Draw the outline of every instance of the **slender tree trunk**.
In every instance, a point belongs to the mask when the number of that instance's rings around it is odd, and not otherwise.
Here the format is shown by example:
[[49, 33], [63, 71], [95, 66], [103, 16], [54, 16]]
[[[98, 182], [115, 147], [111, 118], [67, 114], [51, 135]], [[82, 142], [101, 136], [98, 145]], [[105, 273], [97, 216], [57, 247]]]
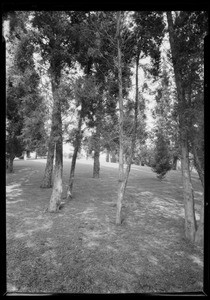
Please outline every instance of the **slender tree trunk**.
[[204, 204], [202, 201], [200, 211], [200, 219], [198, 228], [195, 234], [195, 243], [200, 244], [198, 245], [203, 245], [204, 239]]
[[69, 183], [67, 190], [67, 200], [71, 200], [69, 199], [72, 198], [72, 193], [74, 180], [74, 176], [75, 172], [76, 162], [78, 151], [80, 147], [81, 141], [81, 133], [82, 121], [82, 117], [81, 110], [79, 114], [79, 119], [77, 131], [75, 144], [74, 151], [71, 164], [71, 168], [70, 172]]
[[112, 163], [116, 163], [117, 161], [115, 150], [111, 152], [111, 161]]
[[123, 140], [123, 105], [122, 84], [122, 80], [121, 51], [121, 47], [120, 42], [121, 38], [120, 35], [121, 17], [121, 13], [119, 10], [117, 13], [117, 30], [116, 35], [117, 39], [118, 59], [118, 76], [119, 96], [119, 171], [118, 190], [117, 205], [116, 220], [116, 224], [121, 224], [121, 216], [122, 202], [124, 195], [125, 189], [124, 172], [123, 151], [124, 153]]
[[93, 178], [99, 178], [100, 170], [100, 159], [99, 161], [100, 157], [100, 123], [98, 119], [96, 126], [95, 142], [94, 157], [93, 174]]
[[194, 163], [195, 167], [197, 171], [203, 187], [204, 189], [204, 169], [200, 160], [197, 152], [196, 147], [197, 146], [193, 145], [193, 149]]
[[120, 113], [119, 120], [119, 140], [120, 144], [119, 153], [119, 180], [118, 193], [117, 204], [116, 221], [116, 225], [121, 224], [122, 220], [121, 211], [125, 192], [127, 184], [131, 166], [134, 151], [136, 135], [137, 122], [138, 104], [138, 70], [140, 51], [139, 46], [138, 48], [136, 62], [136, 91], [135, 108], [135, 112], [134, 125], [131, 146], [131, 151], [129, 156], [127, 166], [124, 174], [124, 160], [123, 158], [124, 154], [123, 131], [123, 107], [122, 84], [122, 69], [121, 62], [122, 64], [121, 57], [120, 32], [121, 12], [118, 12], [117, 17], [117, 31], [116, 35], [117, 37], [118, 59], [118, 75], [119, 97], [119, 109]]
[[62, 191], [62, 174], [63, 170], [62, 161], [62, 142], [58, 141], [60, 142], [56, 142], [55, 149], [56, 154], [55, 161], [54, 180], [53, 185], [53, 189], [48, 209], [49, 212], [57, 212], [59, 209], [61, 201]]
[[[204, 208], [205, 202], [203, 202], [202, 204], [201, 202], [200, 215], [200, 220], [198, 226], [198, 228], [195, 234], [195, 242], [198, 244], [203, 245], [204, 237]], [[203, 166], [199, 158], [195, 145], [193, 145], [193, 149], [194, 161], [195, 167], [199, 175], [201, 182], [204, 190], [204, 173]]]
[[48, 146], [47, 162], [46, 165], [43, 179], [40, 187], [43, 188], [50, 188], [52, 187], [53, 165], [55, 153], [55, 143], [54, 139], [55, 121], [55, 102], [53, 99], [53, 103], [52, 120], [51, 129], [49, 141]]
[[50, 188], [52, 187], [52, 183], [53, 165], [55, 149], [55, 146], [53, 134], [52, 127], [51, 129], [50, 138], [48, 146], [47, 164], [46, 162], [46, 164], [44, 176], [40, 187], [43, 188]]
[[178, 158], [179, 157], [175, 156], [173, 158], [172, 170], [177, 170], [177, 164]]
[[176, 47], [175, 35], [173, 25], [172, 13], [169, 10], [167, 13], [167, 17], [169, 34], [169, 38], [171, 49], [173, 65], [174, 69], [175, 79], [177, 90], [178, 99], [179, 107], [179, 128], [181, 140], [181, 149], [182, 153], [181, 164], [182, 170], [183, 190], [184, 196], [185, 218], [185, 235], [190, 241], [194, 242], [196, 228], [196, 224], [194, 206], [194, 197], [193, 190], [191, 182], [189, 167], [189, 160], [188, 141], [188, 137], [186, 131], [186, 121], [183, 116], [186, 106], [186, 102], [184, 90], [182, 86], [182, 79], [180, 71], [179, 55], [178, 51]]
[[106, 162], [109, 162], [110, 158], [110, 151], [108, 149], [106, 152]]
[[10, 155], [8, 163], [8, 169], [9, 173], [13, 173], [14, 172], [13, 165], [14, 160], [15, 156], [14, 155]]
[[182, 143], [182, 148], [181, 146], [182, 154], [181, 160], [182, 174], [183, 182], [184, 196], [185, 216], [185, 234], [188, 239], [192, 241], [194, 241], [196, 229], [196, 223], [194, 205], [194, 196], [193, 189], [191, 181], [190, 173], [189, 160], [189, 153], [188, 148], [186, 144]]
[[59, 96], [57, 93], [57, 90], [59, 86], [59, 82], [60, 76], [56, 75], [52, 71], [51, 76], [52, 89], [54, 104], [55, 104], [54, 123], [52, 127], [53, 132], [54, 136], [55, 146], [55, 169], [54, 174], [53, 189], [48, 209], [49, 212], [57, 212], [59, 209], [61, 201], [62, 193], [62, 184], [63, 162], [63, 158], [62, 129], [61, 107]]
[[28, 152], [24, 151], [23, 158], [25, 161], [27, 158], [27, 153]]
[[[123, 180], [120, 185], [119, 190], [118, 196], [120, 196], [121, 203], [122, 203], [124, 196], [128, 180], [130, 172], [132, 162], [134, 154], [135, 145], [136, 139], [137, 126], [138, 110], [138, 96], [139, 92], [138, 83], [138, 71], [139, 65], [140, 49], [140, 45], [139, 43], [138, 47], [136, 59], [136, 81], [135, 85], [136, 85], [135, 105], [134, 123], [132, 137], [131, 143], [130, 152], [127, 158], [127, 164]], [[118, 211], [117, 209], [117, 213], [116, 222], [117, 224], [121, 224], [118, 222], [121, 222], [121, 212], [120, 210]], [[121, 204], [120, 208], [121, 210], [122, 205]]]

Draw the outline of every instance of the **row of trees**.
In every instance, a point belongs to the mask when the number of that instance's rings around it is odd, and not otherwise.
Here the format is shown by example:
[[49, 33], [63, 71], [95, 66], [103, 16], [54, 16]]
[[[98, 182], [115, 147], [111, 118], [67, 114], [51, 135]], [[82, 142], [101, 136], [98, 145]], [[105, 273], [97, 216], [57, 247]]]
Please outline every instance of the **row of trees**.
[[[47, 145], [47, 162], [41, 187], [46, 188], [53, 187], [48, 211], [54, 212], [59, 210], [62, 196], [62, 178], [63, 162], [62, 149], [64, 135], [67, 135], [67, 140], [73, 143], [74, 149], [71, 166], [69, 182], [66, 194], [67, 199], [72, 198], [76, 161], [79, 150], [83, 144], [90, 150], [94, 150], [93, 177], [98, 178], [100, 173], [100, 153], [102, 149], [118, 154], [119, 164], [119, 182], [117, 203], [116, 224], [121, 224], [121, 209], [132, 163], [138, 155], [142, 157], [146, 148], [145, 139], [153, 135], [157, 145], [154, 157], [155, 161], [151, 165], [161, 179], [170, 168], [169, 157], [173, 156], [174, 166], [179, 156], [181, 159], [185, 209], [185, 225], [186, 237], [195, 242], [202, 242], [203, 222], [203, 209], [201, 215], [200, 224], [197, 231], [195, 219], [193, 189], [191, 181], [189, 163], [189, 153], [193, 154], [195, 165], [202, 183], [204, 185], [203, 93], [203, 56], [204, 40], [207, 30], [207, 17], [205, 12], [162, 12], [150, 11], [128, 12], [52, 11], [18, 12], [5, 14], [5, 19], [9, 24], [8, 38], [7, 42], [12, 64], [8, 65], [7, 78], [7, 150], [11, 158], [11, 166], [15, 155], [22, 149], [43, 149]], [[150, 86], [151, 80], [159, 84], [155, 90], [156, 108], [154, 112], [156, 124], [154, 133], [146, 131], [145, 116], [145, 93], [151, 93]], [[46, 101], [40, 81], [43, 68], [45, 77], [49, 77], [51, 101]], [[171, 48], [163, 60], [161, 47], [163, 39], [168, 36]], [[78, 65], [81, 72], [81, 76], [71, 76]], [[76, 121], [66, 121], [64, 117], [72, 115], [76, 116]], [[141, 82], [139, 75], [141, 69], [146, 79]], [[93, 133], [90, 138], [85, 137], [86, 130]], [[149, 64], [142, 64], [145, 58], [151, 59]], [[39, 57], [39, 69], [37, 65], [35, 55]], [[133, 73], [135, 77], [134, 83], [130, 80]], [[134, 96], [130, 96], [130, 90], [134, 91]], [[55, 168], [52, 167], [55, 159]]]

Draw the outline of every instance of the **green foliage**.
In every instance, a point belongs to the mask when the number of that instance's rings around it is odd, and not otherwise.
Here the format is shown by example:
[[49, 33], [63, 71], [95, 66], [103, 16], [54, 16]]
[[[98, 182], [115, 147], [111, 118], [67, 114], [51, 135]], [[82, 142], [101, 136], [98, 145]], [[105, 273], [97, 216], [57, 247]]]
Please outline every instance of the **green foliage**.
[[168, 143], [163, 134], [160, 130], [157, 134], [156, 144], [154, 156], [154, 160], [152, 164], [152, 169], [156, 174], [157, 172], [157, 178], [161, 180], [165, 177], [166, 173], [171, 169], [170, 158]]

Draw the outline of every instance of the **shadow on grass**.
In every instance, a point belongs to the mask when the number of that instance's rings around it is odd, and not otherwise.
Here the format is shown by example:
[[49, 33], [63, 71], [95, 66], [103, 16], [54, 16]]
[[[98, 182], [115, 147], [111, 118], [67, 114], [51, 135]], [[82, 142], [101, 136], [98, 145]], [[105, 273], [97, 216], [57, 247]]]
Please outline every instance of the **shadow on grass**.
[[[123, 206], [123, 214], [124, 222], [119, 226], [115, 226], [118, 169], [101, 166], [101, 176], [99, 180], [92, 178], [92, 165], [77, 164], [74, 186], [74, 199], [64, 205], [58, 214], [43, 213], [51, 194], [51, 189], [40, 189], [39, 187], [45, 164], [32, 162], [19, 164], [24, 170], [19, 177], [11, 176], [8, 192], [8, 202], [23, 200], [7, 206], [7, 272], [8, 292], [36, 292], [105, 293], [118, 293], [181, 292], [197, 291], [202, 289], [202, 274], [203, 270], [202, 249], [187, 242], [184, 237], [184, 231], [183, 202], [179, 186], [181, 181], [177, 174], [173, 173], [167, 179], [165, 183], [157, 180], [151, 171], [143, 172], [134, 169], [130, 176]], [[70, 163], [64, 166], [64, 182], [68, 182]], [[198, 188], [197, 201], [202, 199]]]

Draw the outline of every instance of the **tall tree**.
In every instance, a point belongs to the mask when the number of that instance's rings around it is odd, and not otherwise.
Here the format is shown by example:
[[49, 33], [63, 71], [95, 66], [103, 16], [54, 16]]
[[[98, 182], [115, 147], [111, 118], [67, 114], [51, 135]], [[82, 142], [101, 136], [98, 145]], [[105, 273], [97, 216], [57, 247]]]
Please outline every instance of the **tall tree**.
[[[183, 11], [174, 13], [174, 22], [172, 12], [167, 12], [168, 29], [169, 33], [169, 38], [171, 49], [172, 60], [174, 69], [178, 100], [179, 128], [181, 147], [181, 160], [183, 185], [185, 212], [185, 235], [189, 240], [202, 242], [203, 238], [202, 230], [197, 230], [197, 226], [195, 217], [194, 200], [194, 196], [189, 167], [189, 134], [191, 126], [191, 117], [190, 110], [192, 103], [192, 84], [196, 87], [196, 83], [202, 72], [203, 56], [203, 51], [204, 37], [207, 31], [206, 29], [207, 19], [205, 12], [181, 12]], [[201, 215], [199, 227], [203, 227], [203, 205], [201, 205]]]
[[121, 13], [120, 10], [117, 14], [117, 25], [116, 36], [117, 40], [118, 58], [118, 74], [119, 94], [119, 185], [118, 190], [117, 205], [116, 224], [121, 224], [121, 215], [122, 201], [124, 194], [125, 189], [124, 172], [123, 151], [123, 105], [122, 84], [122, 72], [121, 45], [121, 17]]
[[27, 149], [32, 150], [42, 144], [45, 136], [44, 123], [45, 109], [42, 97], [38, 88], [40, 80], [39, 76], [35, 70], [33, 58], [34, 47], [30, 30], [27, 29], [29, 13], [21, 12], [15, 12], [8, 15], [10, 23], [8, 27], [9, 35], [7, 38], [7, 51], [10, 61], [7, 60], [7, 150], [10, 154], [10, 159], [9, 170], [13, 171], [13, 160], [16, 155], [20, 155], [20, 152]]
[[80, 109], [78, 112], [78, 123], [75, 136], [74, 143], [73, 142], [74, 147], [74, 151], [73, 153], [71, 167], [70, 172], [69, 183], [67, 189], [67, 200], [71, 200], [69, 199], [72, 198], [72, 193], [74, 181], [75, 171], [77, 157], [79, 149], [81, 145], [82, 133], [82, 120], [83, 122], [82, 113]]
[[[114, 17], [116, 13], [114, 12], [89, 12], [87, 22], [82, 31], [85, 32], [85, 46], [81, 48], [85, 49], [85, 53], [81, 53], [80, 57], [81, 65], [85, 66], [84, 71], [87, 75], [87, 71], [89, 71], [89, 76], [91, 76], [97, 87], [97, 96], [90, 106], [92, 112], [94, 117], [94, 120], [90, 122], [88, 126], [94, 127], [94, 132], [93, 136], [94, 142], [94, 154], [93, 177], [98, 178], [100, 169], [100, 152], [103, 146], [102, 144], [103, 136], [103, 124], [108, 113], [109, 113], [107, 108], [110, 106], [110, 102], [114, 103], [117, 97], [113, 97], [111, 102], [110, 97], [116, 94], [117, 86], [117, 73], [115, 60], [117, 52], [117, 48], [114, 41], [115, 31]], [[125, 65], [122, 72], [124, 73], [123, 80], [123, 93], [125, 93], [130, 80], [128, 80], [130, 71], [127, 65]], [[114, 88], [110, 88], [111, 84]], [[127, 59], [128, 61], [128, 54]]]
[[[121, 224], [121, 212], [122, 204], [130, 171], [134, 153], [136, 137], [138, 114], [139, 92], [139, 81], [138, 77], [139, 65], [139, 59], [145, 56], [150, 55], [153, 63], [150, 72], [157, 76], [159, 67], [160, 57], [160, 52], [159, 48], [162, 40], [164, 27], [162, 13], [153, 12], [142, 12], [134, 13], [133, 20], [136, 25], [137, 25], [133, 35], [128, 31], [124, 31], [125, 33], [122, 39], [122, 28], [121, 13], [119, 11], [117, 17], [117, 30], [116, 34], [118, 53], [118, 73], [119, 95], [119, 109], [120, 113], [119, 122], [119, 141], [120, 145], [119, 154], [119, 183], [117, 203], [116, 224]], [[134, 58], [135, 62], [136, 74], [135, 88], [136, 86], [133, 125], [133, 129], [131, 134], [131, 138], [129, 155], [127, 159], [127, 166], [124, 172], [124, 164], [123, 157], [125, 153], [125, 148], [123, 124], [124, 120], [123, 99], [121, 91], [122, 89], [122, 56], [121, 52], [123, 48], [123, 54], [131, 50]], [[155, 29], [150, 27], [150, 21], [155, 25]], [[127, 65], [126, 56], [125, 54], [123, 63]], [[127, 42], [122, 43], [124, 37]], [[132, 51], [130, 44], [132, 44], [133, 49]], [[131, 21], [131, 25], [133, 28], [133, 24]]]
[[[50, 168], [45, 170], [45, 174], [52, 176], [53, 153], [55, 150], [55, 164], [53, 189], [48, 209], [49, 212], [55, 212], [59, 210], [62, 192], [62, 181], [63, 163], [62, 148], [63, 147], [62, 138], [61, 98], [60, 97], [59, 90], [61, 78], [61, 72], [64, 66], [67, 64], [71, 65], [71, 59], [72, 61], [71, 53], [67, 51], [70, 49], [69, 40], [69, 36], [71, 33], [71, 29], [68, 18], [65, 12], [35, 12], [32, 22], [33, 26], [38, 29], [39, 33], [38, 33], [36, 41], [43, 59], [49, 61], [49, 75], [51, 82], [53, 101], [52, 123], [50, 141], [48, 151], [48, 160], [47, 167]], [[51, 185], [51, 179], [47, 182]]]

